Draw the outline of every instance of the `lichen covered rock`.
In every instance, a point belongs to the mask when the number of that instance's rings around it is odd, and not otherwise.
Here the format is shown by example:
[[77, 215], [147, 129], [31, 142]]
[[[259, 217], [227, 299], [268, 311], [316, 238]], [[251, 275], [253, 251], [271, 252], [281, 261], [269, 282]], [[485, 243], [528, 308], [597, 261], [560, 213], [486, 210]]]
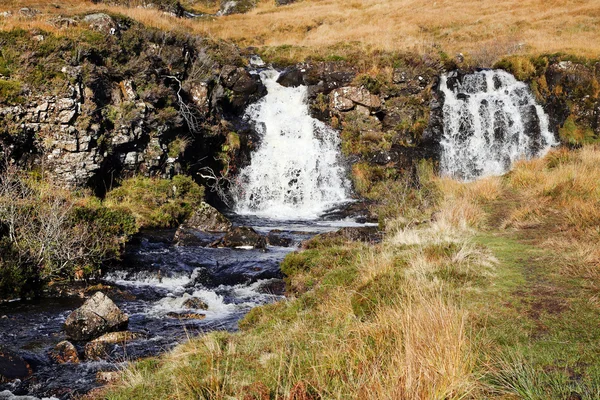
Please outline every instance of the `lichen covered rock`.
[[71, 342], [67, 341], [62, 341], [56, 345], [50, 354], [52, 360], [59, 364], [68, 363], [79, 363], [80, 361], [77, 350]]
[[107, 332], [116, 331], [126, 328], [129, 320], [128, 316], [124, 313], [115, 305], [113, 301], [101, 292], [97, 292], [79, 308], [71, 313], [66, 319], [64, 327], [68, 337], [74, 340], [89, 340], [97, 337]]

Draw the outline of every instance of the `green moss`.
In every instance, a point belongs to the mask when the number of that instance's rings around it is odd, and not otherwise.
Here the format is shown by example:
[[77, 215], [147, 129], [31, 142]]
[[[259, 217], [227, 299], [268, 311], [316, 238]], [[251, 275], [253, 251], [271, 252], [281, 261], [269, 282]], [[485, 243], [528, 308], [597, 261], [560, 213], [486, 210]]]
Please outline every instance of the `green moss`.
[[188, 138], [182, 137], [176, 137], [168, 146], [168, 157], [176, 158], [183, 155], [190, 142]]
[[226, 142], [230, 149], [235, 150], [239, 150], [241, 145], [239, 135], [235, 132], [229, 132], [227, 136], [227, 140]]
[[136, 177], [124, 180], [119, 187], [107, 193], [105, 203], [109, 208], [126, 210], [135, 216], [138, 228], [166, 228], [176, 226], [190, 216], [203, 200], [204, 190], [199, 186], [188, 176], [178, 175], [171, 180], [141, 177]]
[[495, 64], [493, 68], [503, 69], [509, 72], [515, 76], [518, 80], [523, 81], [530, 81], [536, 76], [537, 72], [536, 66], [534, 65], [529, 57], [521, 56], [510, 56], [503, 59]]
[[576, 122], [575, 118], [572, 114], [566, 120], [563, 125], [559, 129], [559, 137], [563, 143], [567, 143], [571, 145], [579, 145], [588, 143], [592, 143], [598, 141], [598, 138], [595, 134], [591, 127], [587, 126], [582, 126]]

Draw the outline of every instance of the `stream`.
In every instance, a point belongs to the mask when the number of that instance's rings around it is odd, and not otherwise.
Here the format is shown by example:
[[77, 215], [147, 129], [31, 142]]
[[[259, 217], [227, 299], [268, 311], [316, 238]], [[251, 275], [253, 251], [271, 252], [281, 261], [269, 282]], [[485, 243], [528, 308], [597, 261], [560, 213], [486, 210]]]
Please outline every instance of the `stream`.
[[[253, 226], [257, 232], [265, 235], [272, 231], [280, 237], [292, 240], [290, 247], [267, 246], [267, 250], [251, 249], [211, 248], [200, 245], [178, 246], [172, 240], [175, 231], [169, 230], [148, 232], [129, 245], [125, 256], [116, 268], [106, 271], [101, 281], [102, 289], [130, 317], [128, 330], [145, 334], [144, 338], [130, 342], [123, 346], [115, 345], [104, 361], [83, 361], [78, 364], [58, 364], [52, 361], [49, 354], [56, 344], [66, 339], [62, 325], [70, 312], [83, 304], [84, 298], [45, 298], [38, 302], [13, 302], [0, 304], [0, 345], [21, 355], [33, 367], [33, 376], [24, 381], [0, 384], [0, 399], [5, 389], [16, 395], [69, 399], [85, 393], [100, 385], [96, 380], [98, 371], [111, 371], [124, 368], [128, 361], [163, 353], [191, 337], [213, 330], [235, 331], [239, 320], [253, 307], [283, 299], [285, 289], [279, 264], [289, 252], [296, 250], [301, 242], [317, 234], [349, 226], [365, 226], [351, 220], [337, 221], [285, 221], [238, 215], [230, 217], [236, 226]], [[196, 231], [198, 243], [209, 243], [223, 235]], [[199, 298], [207, 305], [209, 309], [195, 309], [184, 303], [191, 298]], [[74, 342], [81, 356], [85, 343]], [[193, 314], [205, 314], [205, 319], [194, 319]]]

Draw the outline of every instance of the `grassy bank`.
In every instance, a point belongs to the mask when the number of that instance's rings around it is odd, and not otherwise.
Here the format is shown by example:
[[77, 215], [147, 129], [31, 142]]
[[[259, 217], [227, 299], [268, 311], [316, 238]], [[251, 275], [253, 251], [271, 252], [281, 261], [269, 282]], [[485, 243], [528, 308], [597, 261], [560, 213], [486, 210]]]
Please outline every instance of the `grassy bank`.
[[575, 398], [594, 399], [600, 396], [598, 304], [600, 224], [600, 148], [588, 146], [576, 151], [556, 150], [543, 159], [518, 163], [512, 173], [467, 184], [422, 175], [419, 187], [405, 192], [407, 198], [416, 198], [415, 192], [426, 188], [429, 207], [413, 208], [414, 203], [397, 197], [397, 217], [389, 216], [385, 241], [374, 246], [315, 237], [305, 251], [288, 256], [282, 266], [288, 281], [288, 298], [282, 302], [254, 309], [241, 323], [239, 333], [214, 332], [192, 340], [160, 358], [141, 361], [123, 372], [122, 379], [99, 397], [111, 399], [159, 398], [252, 399], [444, 399], [477, 398], [526, 399]]
[[[46, 13], [33, 18], [13, 17], [0, 19], [0, 29], [23, 28], [60, 32], [48, 19], [48, 14], [71, 15], [103, 10], [126, 15], [149, 26], [169, 31], [174, 30], [233, 41], [244, 47], [281, 48], [293, 58], [301, 60], [307, 56], [322, 52], [332, 55], [343, 53], [348, 43], [365, 50], [415, 52], [422, 54], [445, 52], [451, 55], [462, 52], [476, 59], [476, 64], [488, 66], [501, 56], [513, 53], [552, 53], [560, 51], [582, 56], [594, 57], [600, 54], [600, 6], [592, 1], [561, 3], [552, 2], [503, 0], [470, 0], [457, 3], [445, 0], [426, 3], [415, 0], [374, 0], [347, 2], [340, 0], [306, 0], [284, 7], [277, 7], [273, 0], [260, 0], [256, 8], [247, 13], [217, 18], [210, 17], [193, 20], [177, 19], [158, 9], [116, 6], [82, 0], [62, 0], [58, 9], [51, 3], [35, 0], [3, 1], [4, 8], [16, 10], [21, 7], [34, 7]], [[196, 11], [213, 13], [218, 9], [219, 1], [181, 1], [185, 6]], [[128, 4], [136, 5], [135, 0]]]

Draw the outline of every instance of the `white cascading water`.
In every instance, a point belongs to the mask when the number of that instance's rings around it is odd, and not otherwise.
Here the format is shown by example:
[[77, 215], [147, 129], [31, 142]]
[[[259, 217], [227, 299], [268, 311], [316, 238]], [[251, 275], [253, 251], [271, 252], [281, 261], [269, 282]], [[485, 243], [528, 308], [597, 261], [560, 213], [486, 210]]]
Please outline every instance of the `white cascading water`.
[[307, 86], [285, 87], [276, 82], [279, 75], [277, 71], [270, 69], [261, 72], [260, 76], [267, 89], [267, 95], [256, 103], [248, 107], [244, 116], [253, 122], [261, 138], [259, 148], [252, 155], [251, 164], [241, 171], [236, 184], [232, 191], [235, 201], [237, 213], [242, 214], [263, 216], [278, 219], [312, 219], [338, 204], [348, 200], [349, 186], [340, 158], [340, 140], [336, 132], [321, 122], [311, 117], [306, 100], [307, 94]]
[[480, 177], [503, 174], [510, 170], [512, 163], [517, 160], [543, 156], [556, 142], [554, 136], [549, 130], [548, 118], [541, 106], [537, 104], [533, 95], [526, 84], [515, 79], [513, 75], [501, 70], [485, 70], [466, 75], [449, 85], [450, 76], [443, 75], [439, 86], [445, 97], [443, 109], [444, 133], [442, 141], [441, 170], [443, 175], [465, 180], [472, 180]]

